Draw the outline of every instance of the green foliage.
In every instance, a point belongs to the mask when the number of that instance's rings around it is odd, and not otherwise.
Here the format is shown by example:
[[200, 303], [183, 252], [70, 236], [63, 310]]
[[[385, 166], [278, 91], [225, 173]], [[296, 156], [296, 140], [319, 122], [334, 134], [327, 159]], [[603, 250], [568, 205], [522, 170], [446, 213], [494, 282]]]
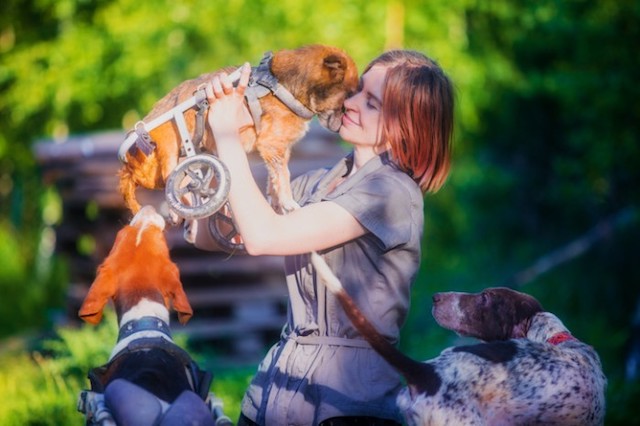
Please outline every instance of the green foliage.
[[0, 393], [3, 397], [3, 402], [0, 406], [0, 423], [8, 426], [31, 425], [81, 425], [81, 417], [75, 410], [75, 404], [80, 383], [74, 378], [65, 378], [56, 370], [55, 365], [38, 353], [34, 353], [30, 356], [21, 353], [10, 356], [4, 355], [0, 356]]
[[115, 324], [115, 316], [111, 311], [107, 311], [103, 323], [97, 327], [85, 325], [79, 329], [59, 329], [57, 338], [36, 342], [36, 349], [29, 349], [28, 356], [23, 347], [21, 351], [10, 350], [0, 354], [0, 395], [3, 395], [3, 403], [0, 407], [0, 425], [83, 425], [83, 415], [76, 411], [76, 403], [79, 391], [88, 387], [86, 376], [90, 368], [96, 367], [108, 359], [110, 352], [109, 342], [115, 342], [117, 335]]
[[79, 379], [85, 377], [89, 370], [105, 363], [109, 358], [113, 345], [117, 340], [117, 323], [115, 315], [111, 309], [106, 309], [101, 323], [97, 326], [93, 326], [86, 324], [77, 329], [67, 328], [58, 328], [57, 333], [57, 338], [43, 342], [42, 349], [52, 355], [52, 363], [62, 376], [73, 376]]
[[637, 415], [629, 413], [636, 413], [638, 401], [640, 401], [640, 383], [626, 381], [618, 377], [609, 380], [608, 387], [607, 411], [606, 426], [623, 426], [638, 425], [639, 423]]
[[241, 367], [229, 368], [222, 370], [217, 370], [216, 367], [209, 369], [215, 373], [214, 380], [211, 389], [215, 396], [222, 400], [224, 413], [234, 422], [239, 418], [240, 414], [242, 398], [255, 372], [254, 368], [249, 369]]
[[34, 328], [39, 328], [47, 326], [55, 319], [56, 313], [62, 305], [64, 292], [63, 279], [67, 275], [63, 263], [51, 255], [55, 241], [55, 236], [51, 228], [44, 228], [34, 254], [25, 251], [30, 247], [8, 222], [0, 219], [0, 291], [3, 301], [0, 310], [0, 338], [14, 334], [19, 331]]

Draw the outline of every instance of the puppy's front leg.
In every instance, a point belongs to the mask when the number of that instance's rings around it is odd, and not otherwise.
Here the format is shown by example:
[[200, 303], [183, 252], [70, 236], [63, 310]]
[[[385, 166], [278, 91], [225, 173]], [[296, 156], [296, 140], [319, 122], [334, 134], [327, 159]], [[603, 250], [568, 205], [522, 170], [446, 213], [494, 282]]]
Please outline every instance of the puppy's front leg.
[[300, 207], [293, 198], [290, 183], [290, 172], [288, 166], [291, 149], [286, 149], [267, 156], [262, 153], [269, 175], [268, 180], [267, 192], [271, 199], [271, 203], [274, 210], [280, 214], [286, 214]]

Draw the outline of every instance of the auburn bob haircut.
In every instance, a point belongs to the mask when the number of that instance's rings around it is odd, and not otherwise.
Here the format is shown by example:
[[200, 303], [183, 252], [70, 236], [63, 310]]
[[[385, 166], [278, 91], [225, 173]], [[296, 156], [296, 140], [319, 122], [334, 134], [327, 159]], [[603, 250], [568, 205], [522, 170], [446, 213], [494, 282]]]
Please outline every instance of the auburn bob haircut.
[[454, 98], [452, 84], [438, 64], [421, 53], [409, 50], [393, 50], [383, 54], [370, 63], [365, 72], [375, 65], [388, 66], [382, 100], [382, 127], [381, 142], [388, 146], [393, 160], [400, 168], [412, 177], [424, 193], [437, 191], [444, 184], [450, 169], [451, 144], [453, 133]]

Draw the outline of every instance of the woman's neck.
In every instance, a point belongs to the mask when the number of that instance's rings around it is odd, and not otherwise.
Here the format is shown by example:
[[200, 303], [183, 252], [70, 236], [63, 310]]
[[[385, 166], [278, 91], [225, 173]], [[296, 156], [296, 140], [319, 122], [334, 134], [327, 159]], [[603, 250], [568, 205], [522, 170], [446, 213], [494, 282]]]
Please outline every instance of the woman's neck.
[[352, 175], [369, 161], [381, 153], [374, 147], [369, 146], [361, 147], [355, 146], [354, 148], [353, 163], [352, 167], [348, 176]]

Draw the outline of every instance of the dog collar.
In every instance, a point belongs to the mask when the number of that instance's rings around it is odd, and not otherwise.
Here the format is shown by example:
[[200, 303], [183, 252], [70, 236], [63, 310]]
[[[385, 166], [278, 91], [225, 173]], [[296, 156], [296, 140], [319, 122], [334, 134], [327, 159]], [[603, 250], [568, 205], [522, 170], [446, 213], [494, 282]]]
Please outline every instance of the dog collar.
[[569, 341], [576, 341], [578, 340], [567, 331], [563, 331], [555, 334], [548, 339], [547, 338], [547, 342], [553, 345], [557, 345], [564, 342]]
[[169, 325], [159, 318], [147, 316], [127, 322], [120, 328], [118, 336], [118, 342], [136, 333], [144, 331], [158, 331], [171, 338], [171, 334]]

